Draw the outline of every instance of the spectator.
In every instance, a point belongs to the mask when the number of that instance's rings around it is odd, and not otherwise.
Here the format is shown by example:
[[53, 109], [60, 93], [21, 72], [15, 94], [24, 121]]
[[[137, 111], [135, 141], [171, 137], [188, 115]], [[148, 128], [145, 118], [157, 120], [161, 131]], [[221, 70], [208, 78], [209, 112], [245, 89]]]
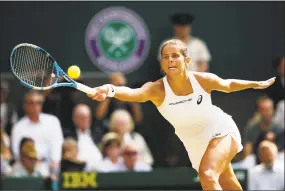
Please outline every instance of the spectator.
[[285, 93], [284, 89], [285, 85], [284, 86], [285, 74], [285, 67], [284, 69], [285, 63], [285, 57], [281, 57], [274, 60], [273, 61], [273, 67], [276, 72], [276, 78], [275, 83], [266, 89], [267, 95], [273, 100], [274, 104], [275, 107], [280, 100], [284, 100], [285, 98]]
[[12, 154], [10, 148], [10, 140], [8, 136], [5, 132], [3, 128], [0, 129], [1, 137], [1, 158], [2, 160], [8, 162], [6, 163], [10, 163], [12, 159]]
[[[267, 139], [268, 140], [275, 141], [275, 139], [281, 131], [280, 127], [273, 123], [273, 118], [274, 108], [273, 103], [271, 99], [267, 97], [262, 97], [257, 100], [258, 109], [258, 114], [260, 117], [260, 121], [256, 123], [251, 126], [246, 127], [245, 133], [244, 136], [245, 145], [244, 150], [245, 157], [246, 157], [251, 154], [257, 154], [257, 148], [260, 142]], [[258, 157], [256, 157], [257, 159], [257, 165], [260, 162]]]
[[43, 161], [48, 165], [49, 165], [52, 171], [58, 168], [59, 163], [61, 159], [61, 151], [63, 140], [62, 130], [58, 118], [52, 115], [48, 114], [42, 113], [42, 107], [44, 99], [43, 95], [37, 91], [31, 90], [25, 95], [24, 100], [24, 106], [25, 116], [18, 121], [14, 126], [12, 130], [12, 148], [15, 158], [18, 159], [19, 157], [19, 152], [20, 142], [23, 137], [28, 137], [34, 140], [36, 149], [37, 157], [39, 160]]
[[13, 166], [12, 171], [12, 176], [17, 177], [26, 177], [30, 176], [37, 177], [43, 177], [45, 178], [49, 176], [48, 170], [45, 165], [44, 165], [38, 161], [37, 157], [37, 153], [35, 147], [34, 141], [31, 139], [27, 138], [23, 138], [21, 141], [20, 146], [20, 156], [19, 158]]
[[1, 158], [1, 177], [4, 176], [4, 177], [8, 177], [12, 175], [12, 169], [10, 165], [7, 161], [2, 159], [2, 155]]
[[[78, 138], [79, 129], [81, 129], [83, 133], [86, 127], [87, 129], [91, 136], [93, 141], [96, 145], [100, 143], [101, 140], [104, 133], [102, 130], [102, 127], [99, 125], [98, 124], [95, 118], [96, 117], [93, 117], [91, 109], [88, 105], [84, 104], [77, 104], [72, 111], [72, 127], [65, 131], [64, 136], [65, 137], [73, 137], [77, 142], [79, 141]], [[84, 118], [88, 119], [88, 120], [84, 122], [83, 118]], [[84, 113], [82, 112], [83, 110], [84, 112]], [[82, 117], [82, 120], [79, 119], [81, 119]], [[87, 111], [88, 109], [88, 113]]]
[[72, 171], [82, 171], [86, 169], [86, 162], [81, 162], [83, 161], [78, 160], [78, 149], [76, 140], [72, 138], [66, 138], [64, 141], [62, 151], [61, 170], [61, 172]]
[[1, 81], [0, 94], [0, 103], [1, 109], [0, 107], [1, 117], [1, 125], [0, 123], [1, 128], [4, 128], [7, 134], [10, 135], [13, 124], [18, 120], [18, 116], [16, 110], [13, 105], [13, 104], [7, 102], [7, 98], [9, 93], [9, 87], [7, 82], [5, 81]]
[[8, 137], [6, 133], [5, 133], [3, 128], [0, 129], [1, 137], [1, 175], [6, 176], [10, 176], [12, 172], [11, 165], [10, 167], [10, 162], [12, 158], [12, 157], [9, 145], [10, 145], [9, 137]]
[[[211, 59], [211, 56], [209, 51], [205, 42], [198, 38], [192, 36], [192, 23], [195, 21], [194, 16], [188, 13], [177, 13], [171, 16], [171, 21], [174, 26], [175, 36], [178, 39], [184, 42], [187, 46], [189, 52], [189, 56], [191, 59], [191, 64], [190, 64], [188, 69], [191, 70], [202, 72], [207, 72], [209, 68], [208, 64]], [[161, 51], [159, 51], [159, 56], [158, 54], [159, 61], [161, 58]]]
[[284, 169], [281, 163], [276, 160], [277, 154], [277, 146], [273, 143], [269, 141], [262, 141], [259, 146], [258, 150], [260, 161], [261, 159], [261, 164], [258, 165], [249, 170], [248, 182], [249, 186], [249, 190], [284, 190]]
[[119, 166], [118, 171], [126, 171], [143, 172], [147, 172], [152, 170], [151, 166], [148, 164], [138, 160], [138, 152], [136, 148], [132, 145], [125, 144], [127, 145], [123, 145], [122, 151], [123, 161]]
[[[284, 129], [284, 99], [280, 101], [279, 101], [277, 105], [274, 117], [274, 123], [278, 125], [280, 127]], [[260, 120], [260, 116], [258, 112], [257, 112], [251, 117], [253, 118], [250, 118], [247, 124], [249, 126], [251, 126], [259, 122]]]
[[[115, 110], [120, 109], [125, 109], [129, 112], [130, 112], [134, 119], [135, 123], [140, 124], [142, 120], [142, 113], [140, 105], [137, 103], [123, 102], [119, 100], [112, 98], [107, 98], [97, 106], [96, 111], [96, 118], [100, 120], [104, 120], [105, 126], [108, 127], [109, 120], [111, 115]], [[116, 86], [125, 86], [127, 83], [126, 77], [121, 73], [113, 73], [110, 77], [110, 83]]]
[[123, 160], [121, 156], [121, 140], [118, 134], [113, 132], [108, 132], [110, 133], [105, 134], [103, 138], [102, 139], [100, 146], [102, 151], [104, 155], [104, 158], [102, 166], [102, 171], [105, 172], [112, 172], [117, 171], [120, 163], [122, 163]]
[[153, 163], [153, 158], [147, 144], [144, 139], [142, 135], [138, 133], [133, 131], [134, 129], [134, 123], [132, 117], [128, 111], [122, 109], [118, 109], [112, 113], [110, 121], [110, 130], [113, 132], [119, 133], [118, 134], [122, 140], [122, 144], [131, 144], [135, 146], [138, 151], [138, 160], [140, 160], [150, 165], [154, 164]]
[[94, 168], [98, 168], [96, 167], [101, 164], [103, 158], [102, 154], [98, 148], [95, 141], [96, 135], [96, 131], [92, 127], [92, 116], [90, 107], [84, 104], [79, 104], [77, 105], [76, 105], [73, 111], [73, 121], [75, 128], [75, 132], [71, 132], [70, 136], [77, 140], [78, 150], [78, 159], [81, 161], [86, 162], [89, 167], [94, 166]]

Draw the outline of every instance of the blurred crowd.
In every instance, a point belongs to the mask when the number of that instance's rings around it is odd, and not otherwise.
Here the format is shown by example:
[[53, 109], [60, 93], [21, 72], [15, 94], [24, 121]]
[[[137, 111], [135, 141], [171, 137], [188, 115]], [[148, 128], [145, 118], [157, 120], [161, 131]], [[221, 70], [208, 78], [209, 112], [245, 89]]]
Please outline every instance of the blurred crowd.
[[[134, 130], [136, 124], [141, 122], [142, 118], [142, 113], [140, 105], [136, 103], [126, 103], [113, 99], [109, 98], [97, 105], [96, 111], [94, 115], [90, 106], [82, 103], [77, 104], [71, 99], [73, 90], [68, 88], [59, 92], [55, 89], [49, 92], [42, 92], [31, 90], [26, 93], [23, 100], [23, 116], [20, 110], [6, 102], [8, 94], [8, 84], [2, 80], [1, 85], [1, 173], [7, 176], [35, 176], [52, 177], [55, 179], [60, 171], [79, 170], [103, 172], [138, 171], [150, 171], [154, 160], [147, 144], [143, 136]], [[120, 73], [115, 73], [110, 76], [110, 83], [117, 85], [126, 85], [126, 79], [124, 75]], [[56, 110], [63, 106], [66, 113], [61, 113]]]
[[[58, 88], [43, 92], [31, 90], [26, 93], [21, 106], [6, 101], [9, 94], [9, 84], [1, 80], [1, 176], [24, 177], [28, 176], [41, 177], [50, 177], [55, 180], [61, 171], [72, 171], [121, 172], [130, 171], [147, 172], [152, 170], [154, 161], [151, 151], [143, 135], [138, 132], [136, 128], [144, 119], [141, 105], [137, 103], [123, 102], [110, 97], [93, 108], [85, 103], [80, 103], [72, 96], [75, 90], [71, 88]], [[269, 189], [284, 188], [284, 72], [285, 58], [281, 57], [273, 61], [273, 65], [277, 78], [275, 83], [265, 91], [263, 96], [256, 101], [256, 111], [248, 122], [242, 137], [244, 146], [243, 152], [239, 153], [232, 164], [234, 168], [243, 168], [249, 170], [249, 186], [253, 189], [265, 188]], [[172, 15], [171, 20], [174, 26], [175, 37], [180, 39], [188, 45], [193, 65], [188, 69], [203, 72], [208, 72], [211, 56], [205, 42], [191, 35], [191, 25], [194, 20], [193, 15], [182, 13]], [[109, 78], [109, 83], [122, 87], [128, 83], [123, 73], [112, 73]]]

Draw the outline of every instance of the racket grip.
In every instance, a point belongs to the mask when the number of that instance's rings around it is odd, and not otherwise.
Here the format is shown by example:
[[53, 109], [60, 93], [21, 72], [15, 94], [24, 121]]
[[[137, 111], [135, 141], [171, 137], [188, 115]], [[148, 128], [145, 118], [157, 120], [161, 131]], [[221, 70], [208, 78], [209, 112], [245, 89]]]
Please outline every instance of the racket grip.
[[77, 85], [76, 89], [77, 89], [87, 94], [95, 94], [96, 92], [94, 89], [87, 86], [83, 84], [79, 83], [77, 83]]

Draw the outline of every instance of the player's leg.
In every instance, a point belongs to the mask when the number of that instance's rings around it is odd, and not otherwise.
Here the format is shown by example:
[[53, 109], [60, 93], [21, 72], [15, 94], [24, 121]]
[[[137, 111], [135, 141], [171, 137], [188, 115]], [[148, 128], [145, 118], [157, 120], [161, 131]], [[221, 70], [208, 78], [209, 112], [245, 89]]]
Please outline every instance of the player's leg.
[[220, 176], [225, 170], [227, 166], [236, 154], [238, 152], [239, 146], [238, 142], [235, 141], [231, 136], [232, 135], [225, 135], [225, 136], [214, 138], [210, 141], [208, 146], [201, 160], [198, 172], [200, 180], [203, 190], [222, 190], [222, 188], [219, 182], [219, 178]]
[[223, 190], [242, 190], [241, 184], [239, 182], [235, 174], [231, 165], [231, 163], [230, 162], [224, 171], [220, 176], [219, 178], [219, 182]]

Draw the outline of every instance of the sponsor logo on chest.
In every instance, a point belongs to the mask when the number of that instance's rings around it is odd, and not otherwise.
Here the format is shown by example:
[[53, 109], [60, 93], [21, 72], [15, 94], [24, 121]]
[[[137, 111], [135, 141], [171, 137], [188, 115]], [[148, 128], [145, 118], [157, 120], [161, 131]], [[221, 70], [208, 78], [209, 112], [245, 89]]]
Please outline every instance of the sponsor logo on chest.
[[188, 98], [190, 99], [187, 99], [175, 102], [170, 102], [169, 105], [175, 105], [184, 103], [192, 101], [192, 98]]

